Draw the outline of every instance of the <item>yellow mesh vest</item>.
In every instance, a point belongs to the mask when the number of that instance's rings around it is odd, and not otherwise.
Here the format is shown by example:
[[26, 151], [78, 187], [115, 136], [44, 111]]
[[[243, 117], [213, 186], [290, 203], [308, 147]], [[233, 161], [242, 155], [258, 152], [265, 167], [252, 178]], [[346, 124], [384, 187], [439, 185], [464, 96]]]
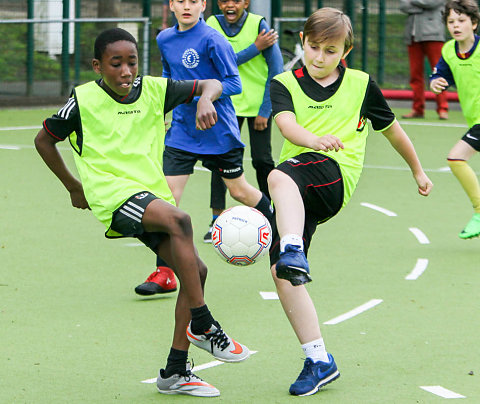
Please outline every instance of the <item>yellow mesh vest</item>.
[[[282, 83], [289, 91], [293, 101], [297, 123], [315, 135], [320, 136], [331, 134], [339, 138], [346, 147], [341, 151], [319, 152], [336, 160], [340, 166], [345, 186], [343, 207], [348, 202], [356, 186], [362, 171], [368, 132], [368, 127], [360, 115], [369, 81], [369, 75], [358, 70], [346, 69], [342, 82], [335, 94], [325, 101], [317, 102], [308, 97], [302, 90], [295, 77], [293, 72], [289, 71], [276, 76], [275, 79]], [[285, 139], [281, 152], [279, 161], [281, 162], [305, 152], [313, 152], [314, 150], [296, 145]]]
[[83, 135], [82, 143], [78, 141], [75, 133], [71, 135], [70, 142], [75, 150], [74, 157], [88, 203], [94, 214], [106, 227], [108, 236], [122, 236], [109, 229], [113, 212], [130, 197], [138, 192], [147, 191], [168, 202], [174, 204], [174, 199], [164, 177], [162, 166], [165, 133], [164, 116], [164, 107], [167, 79], [144, 76], [140, 98], [130, 104], [118, 103], [93, 81], [75, 88], [75, 95], [79, 109]]
[[442, 47], [442, 55], [444, 60], [448, 64], [453, 75], [463, 113], [469, 127], [473, 126], [480, 123], [480, 87], [479, 83], [480, 73], [480, 46], [477, 46], [472, 55], [467, 59], [461, 59], [456, 55], [455, 48], [455, 40], [450, 40]]
[[[253, 117], [257, 116], [264, 97], [266, 80], [268, 76], [268, 66], [262, 54], [261, 53], [249, 61], [238, 66], [240, 76], [242, 84], [242, 93], [231, 97], [237, 116], [248, 117]], [[249, 12], [242, 28], [236, 36], [228, 36], [223, 30], [216, 17], [212, 16], [207, 20], [207, 24], [218, 31], [223, 34], [230, 43], [236, 54], [250, 46], [254, 42], [258, 35], [259, 25], [263, 17]]]

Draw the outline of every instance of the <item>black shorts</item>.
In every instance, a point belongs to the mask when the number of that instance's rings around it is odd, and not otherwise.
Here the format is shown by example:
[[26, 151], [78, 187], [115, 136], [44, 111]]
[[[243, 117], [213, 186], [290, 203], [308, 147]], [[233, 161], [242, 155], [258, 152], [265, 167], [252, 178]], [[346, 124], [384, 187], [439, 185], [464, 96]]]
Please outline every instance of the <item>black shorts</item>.
[[169, 237], [167, 233], [156, 232], [154, 233], [145, 231], [142, 222], [144, 212], [149, 203], [158, 198], [150, 192], [142, 192], [134, 195], [122, 204], [112, 215], [111, 229], [121, 234], [125, 237], [134, 237], [140, 240], [157, 254], [157, 248], [161, 241], [166, 237]]
[[[287, 160], [276, 167], [276, 169], [281, 171], [288, 175], [294, 180], [298, 187], [303, 200], [305, 211], [305, 220], [303, 237], [305, 254], [307, 255], [312, 238], [318, 224], [322, 223], [327, 221], [338, 213], [343, 205], [344, 193], [344, 186], [340, 167], [336, 161], [325, 155], [313, 152], [308, 152]], [[280, 249], [280, 239], [277, 228], [275, 214], [272, 220], [272, 246], [270, 250], [270, 264], [273, 265], [278, 261]]]
[[462, 138], [463, 142], [464, 141], [472, 147], [478, 152], [480, 151], [480, 124], [477, 124], [470, 128], [467, 132]]
[[213, 172], [218, 172], [221, 177], [229, 179], [239, 178], [243, 172], [243, 158], [244, 148], [235, 148], [223, 154], [198, 154], [167, 146], [165, 146], [163, 157], [163, 171], [166, 176], [185, 175], [193, 174], [194, 166], [197, 161], [201, 161], [203, 166]]

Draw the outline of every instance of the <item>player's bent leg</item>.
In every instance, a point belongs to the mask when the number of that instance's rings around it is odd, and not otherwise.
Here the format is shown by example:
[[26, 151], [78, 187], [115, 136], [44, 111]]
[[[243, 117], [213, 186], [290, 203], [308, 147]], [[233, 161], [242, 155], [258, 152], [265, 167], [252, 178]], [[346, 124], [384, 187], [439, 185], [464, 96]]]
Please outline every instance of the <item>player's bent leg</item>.
[[247, 206], [254, 207], [259, 203], [262, 198], [262, 193], [257, 189], [247, 182], [244, 173], [240, 176], [232, 179], [228, 178], [224, 178], [224, 181], [227, 187], [232, 198], [243, 204]]
[[173, 195], [177, 206], [178, 206], [182, 195], [189, 178], [189, 175], [174, 175], [170, 176], [165, 177], [167, 181], [169, 187], [172, 192]]
[[191, 220], [188, 214], [166, 202], [159, 199], [155, 199], [146, 207], [142, 221], [144, 227], [147, 232], [163, 232], [168, 234], [171, 258], [169, 262], [180, 280], [181, 288], [185, 290], [189, 298], [190, 307], [199, 307], [204, 305], [203, 292], [200, 279], [200, 269], [198, 263], [198, 257], [193, 242], [193, 230]]

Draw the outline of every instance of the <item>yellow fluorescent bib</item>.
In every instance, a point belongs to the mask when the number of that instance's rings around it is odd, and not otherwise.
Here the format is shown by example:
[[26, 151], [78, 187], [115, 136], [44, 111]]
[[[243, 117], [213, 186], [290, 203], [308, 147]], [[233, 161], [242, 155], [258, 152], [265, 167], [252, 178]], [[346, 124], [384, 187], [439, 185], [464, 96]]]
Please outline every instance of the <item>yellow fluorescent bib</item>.
[[[323, 102], [317, 102], [308, 97], [302, 90], [293, 73], [289, 71], [276, 76], [275, 79], [281, 82], [291, 94], [294, 106], [297, 123], [312, 133], [320, 137], [327, 134], [331, 134], [339, 138], [345, 147], [342, 151], [319, 152], [336, 160], [340, 166], [344, 182], [344, 200], [343, 207], [348, 202], [356, 186], [362, 171], [365, 153], [366, 141], [368, 134], [368, 127], [361, 116], [361, 108], [365, 98], [370, 76], [358, 70], [346, 69], [341, 85], [333, 96]], [[313, 152], [314, 150], [296, 145], [285, 139], [280, 156], [280, 162], [306, 152]]]
[[470, 127], [480, 123], [480, 85], [479, 81], [480, 75], [480, 46], [477, 46], [472, 55], [467, 59], [460, 59], [455, 52], [455, 40], [450, 40], [442, 47], [442, 55], [445, 61], [449, 66], [454, 78], [460, 102], [467, 123]]
[[[268, 76], [268, 66], [262, 54], [261, 53], [249, 61], [238, 66], [240, 76], [242, 84], [242, 93], [232, 96], [231, 97], [235, 110], [237, 116], [248, 117], [253, 117], [257, 116], [264, 97], [266, 81]], [[230, 43], [236, 53], [248, 48], [256, 39], [258, 35], [259, 25], [263, 17], [249, 12], [243, 26], [237, 35], [233, 36], [228, 36], [222, 28], [216, 17], [212, 16], [207, 20], [207, 24], [218, 31], [223, 34]]]
[[167, 83], [167, 79], [144, 76], [142, 80], [142, 91], [138, 100], [130, 104], [122, 104], [114, 100], [93, 81], [75, 88], [75, 96], [79, 107], [83, 136], [80, 140], [74, 132], [70, 137], [70, 142], [75, 151], [74, 157], [88, 203], [94, 214], [107, 228], [106, 236], [121, 236], [109, 229], [114, 211], [130, 197], [138, 192], [147, 191], [168, 202], [174, 204], [174, 199], [164, 177], [162, 166], [165, 133], [164, 116], [164, 105]]

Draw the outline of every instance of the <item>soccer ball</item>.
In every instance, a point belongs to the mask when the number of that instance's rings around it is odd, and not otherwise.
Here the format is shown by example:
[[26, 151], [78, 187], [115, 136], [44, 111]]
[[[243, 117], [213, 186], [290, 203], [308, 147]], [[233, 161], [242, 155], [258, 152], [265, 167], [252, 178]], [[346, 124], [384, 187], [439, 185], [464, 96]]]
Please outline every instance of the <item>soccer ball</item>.
[[241, 266], [249, 265], [255, 263], [268, 252], [271, 244], [271, 228], [269, 223], [265, 216], [260, 212], [253, 208], [245, 206], [237, 206], [226, 210], [214, 221], [212, 232], [212, 243], [215, 250], [223, 260], [231, 264]]

